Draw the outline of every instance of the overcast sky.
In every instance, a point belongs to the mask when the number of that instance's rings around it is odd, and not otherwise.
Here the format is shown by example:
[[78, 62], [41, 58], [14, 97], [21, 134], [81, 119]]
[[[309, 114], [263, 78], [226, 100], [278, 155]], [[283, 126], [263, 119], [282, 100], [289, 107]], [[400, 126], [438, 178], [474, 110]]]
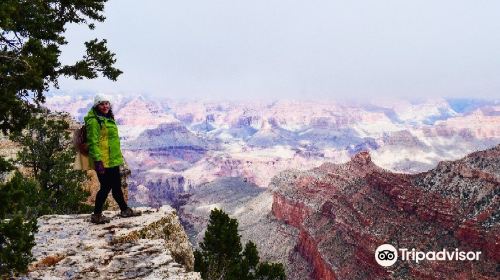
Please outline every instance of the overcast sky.
[[147, 94], [174, 98], [289, 99], [318, 99], [397, 97], [467, 97], [500, 98], [500, 0], [380, 0], [376, 1], [292, 0], [198, 0], [142, 0], [109, 0], [105, 12], [107, 19], [92, 32], [82, 27], [68, 27], [67, 38], [71, 42], [63, 51], [64, 62], [75, 61], [83, 52], [83, 41], [95, 38], [107, 38], [109, 46], [117, 55], [117, 65], [124, 73], [116, 83], [101, 79], [93, 81], [61, 81], [61, 90], [70, 92], [89, 91]]

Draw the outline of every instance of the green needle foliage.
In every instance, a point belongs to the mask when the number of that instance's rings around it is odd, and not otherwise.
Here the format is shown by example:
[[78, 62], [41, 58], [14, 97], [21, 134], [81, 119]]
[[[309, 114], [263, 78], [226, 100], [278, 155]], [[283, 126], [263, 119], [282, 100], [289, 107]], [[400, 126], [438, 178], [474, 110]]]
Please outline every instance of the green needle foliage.
[[28, 265], [33, 260], [31, 252], [31, 248], [35, 245], [34, 238], [34, 234], [37, 230], [36, 219], [25, 220], [22, 215], [15, 215], [9, 221], [0, 221], [0, 232], [2, 233], [0, 236], [0, 279], [4, 279], [3, 276], [11, 275], [15, 272], [25, 272]]
[[89, 29], [94, 29], [96, 22], [101, 22], [106, 19], [102, 13], [106, 0], [38, 0], [34, 1], [20, 0], [1, 0], [0, 6], [0, 93], [2, 100], [0, 107], [0, 128], [4, 133], [13, 130], [19, 130], [27, 124], [33, 104], [43, 103], [45, 99], [44, 94], [51, 86], [58, 88], [58, 79], [61, 75], [78, 79], [87, 78], [92, 79], [97, 77], [99, 73], [103, 76], [115, 81], [122, 72], [113, 66], [116, 61], [114, 54], [107, 49], [105, 40], [94, 39], [85, 43], [86, 51], [80, 60], [68, 65], [63, 65], [60, 61], [61, 47], [67, 43], [64, 33], [68, 24], [74, 23], [87, 25]]
[[[37, 187], [37, 182], [23, 178], [17, 171], [12, 180], [5, 184], [0, 184], [0, 279], [4, 279], [8, 275], [12, 276], [13, 272], [22, 272], [26, 271], [27, 266], [33, 259], [31, 253], [31, 248], [35, 245], [34, 238], [34, 234], [37, 230], [36, 221], [36, 207], [31, 200], [37, 197], [30, 196]], [[5, 169], [0, 171], [6, 171]]]
[[[66, 65], [60, 63], [61, 47], [67, 44], [65, 32], [69, 24], [82, 24], [93, 30], [96, 22], [104, 21], [103, 9], [107, 0], [0, 0], [0, 132], [4, 134], [19, 133], [29, 124], [33, 128], [39, 126], [40, 119], [30, 120], [45, 99], [45, 93], [52, 87], [58, 88], [58, 79], [62, 76], [71, 77], [75, 79], [96, 78], [99, 74], [114, 81], [122, 72], [113, 66], [116, 61], [114, 54], [107, 49], [105, 40], [92, 39], [85, 43], [86, 50], [81, 59]], [[49, 212], [80, 212], [83, 208], [79, 205], [83, 195], [75, 190], [81, 177], [66, 170], [69, 154], [56, 149], [53, 162], [47, 153], [51, 150], [44, 150], [38, 143], [32, 142], [22, 152], [20, 162], [27, 163], [34, 172], [37, 183], [16, 174], [10, 182], [0, 182], [0, 280], [24, 271], [31, 260], [31, 248], [34, 244], [33, 234], [36, 229], [36, 215]], [[7, 161], [0, 157], [0, 179], [13, 168]], [[32, 207], [37, 200], [49, 202], [43, 207]], [[55, 140], [47, 136], [46, 140], [53, 145]], [[59, 130], [61, 124], [53, 123]], [[47, 162], [40, 162], [46, 159], [50, 160]]]
[[54, 214], [62, 214], [87, 213], [91, 211], [92, 207], [83, 203], [90, 194], [83, 190], [83, 184], [87, 180], [87, 176], [85, 172], [80, 170], [74, 170], [72, 167], [75, 157], [75, 153], [72, 147], [72, 142], [69, 131], [69, 123], [65, 120], [70, 117], [65, 114], [51, 113], [44, 111], [31, 119], [24, 131], [11, 134], [11, 139], [21, 145], [22, 149], [17, 156], [17, 162], [24, 167], [29, 169], [33, 177], [39, 184], [39, 188], [36, 192], [37, 201], [32, 201], [39, 206], [39, 215]]
[[206, 232], [203, 240], [200, 244], [201, 249], [194, 252], [195, 259], [194, 270], [201, 273], [202, 279], [232, 279], [236, 280], [273, 279], [285, 279], [285, 274], [283, 265], [279, 263], [269, 263], [265, 262], [261, 263], [256, 245], [251, 241], [247, 242], [242, 252], [241, 238], [238, 232], [238, 223], [236, 219], [231, 219], [226, 213], [219, 209], [214, 209], [211, 212]]

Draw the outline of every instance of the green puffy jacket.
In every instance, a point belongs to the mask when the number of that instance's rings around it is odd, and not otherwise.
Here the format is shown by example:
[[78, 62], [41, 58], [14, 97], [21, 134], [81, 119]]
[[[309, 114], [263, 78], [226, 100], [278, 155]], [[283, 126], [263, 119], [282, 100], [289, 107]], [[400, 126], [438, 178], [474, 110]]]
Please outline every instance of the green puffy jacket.
[[97, 115], [93, 108], [92, 108], [84, 118], [87, 134], [87, 142], [89, 146], [89, 155], [91, 159], [91, 165], [93, 168], [93, 161], [102, 161], [105, 168], [108, 168], [118, 166], [124, 163], [123, 157], [121, 151], [117, 125], [114, 120], [101, 116]]

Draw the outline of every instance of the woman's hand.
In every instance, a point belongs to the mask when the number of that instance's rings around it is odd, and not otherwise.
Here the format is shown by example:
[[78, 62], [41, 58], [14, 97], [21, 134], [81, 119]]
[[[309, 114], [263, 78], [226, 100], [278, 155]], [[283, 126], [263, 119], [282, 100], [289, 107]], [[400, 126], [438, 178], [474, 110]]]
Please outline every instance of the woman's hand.
[[103, 174], [105, 173], [105, 169], [102, 161], [95, 161], [94, 164], [95, 168], [94, 168], [97, 173], [99, 174]]

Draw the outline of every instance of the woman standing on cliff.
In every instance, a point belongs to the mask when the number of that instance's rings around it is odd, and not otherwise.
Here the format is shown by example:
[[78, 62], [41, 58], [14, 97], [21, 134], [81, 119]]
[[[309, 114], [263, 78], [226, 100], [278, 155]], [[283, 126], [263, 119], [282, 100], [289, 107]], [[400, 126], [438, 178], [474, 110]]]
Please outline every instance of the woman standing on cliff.
[[120, 216], [125, 217], [137, 216], [141, 214], [128, 207], [121, 188], [121, 180], [119, 166], [124, 163], [123, 157], [121, 151], [117, 125], [116, 125], [110, 103], [108, 98], [97, 94], [94, 99], [94, 104], [84, 119], [86, 128], [87, 140], [89, 151], [90, 162], [97, 174], [100, 185], [100, 188], [96, 195], [94, 212], [91, 216], [91, 222], [97, 224], [107, 223], [111, 220], [102, 214], [103, 206], [110, 191], [113, 197], [119, 206], [121, 211]]

